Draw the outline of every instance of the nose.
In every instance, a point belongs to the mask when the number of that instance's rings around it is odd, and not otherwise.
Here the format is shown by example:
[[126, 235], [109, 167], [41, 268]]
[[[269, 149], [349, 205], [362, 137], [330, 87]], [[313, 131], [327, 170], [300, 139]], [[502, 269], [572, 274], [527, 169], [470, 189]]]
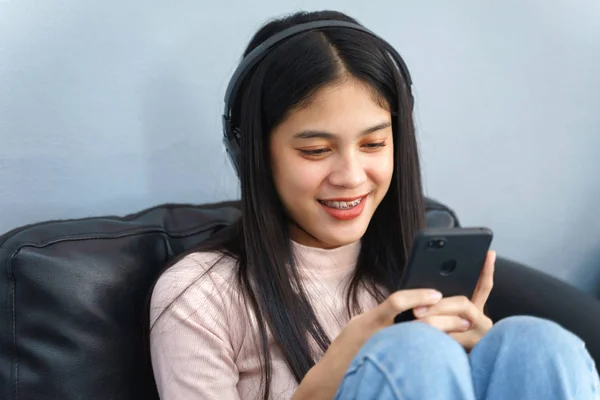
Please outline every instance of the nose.
[[348, 154], [339, 154], [334, 164], [328, 180], [331, 185], [351, 189], [357, 188], [364, 184], [367, 180], [367, 174], [363, 163], [359, 154], [355, 152], [348, 152]]

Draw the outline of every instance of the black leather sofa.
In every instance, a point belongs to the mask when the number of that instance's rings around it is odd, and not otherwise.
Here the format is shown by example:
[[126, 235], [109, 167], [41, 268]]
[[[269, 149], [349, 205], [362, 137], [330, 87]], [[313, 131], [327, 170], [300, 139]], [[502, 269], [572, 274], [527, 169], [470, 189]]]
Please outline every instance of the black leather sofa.
[[[151, 285], [157, 274], [170, 259], [187, 250], [238, 218], [239, 212], [234, 201], [209, 205], [164, 205], [125, 217], [103, 217], [64, 221], [51, 221], [19, 228], [0, 237], [0, 396], [2, 400], [105, 400], [150, 399], [156, 396], [151, 371], [140, 349], [142, 310]], [[495, 287], [488, 304], [488, 314], [496, 321], [511, 315], [526, 314], [544, 317], [558, 322], [583, 338], [596, 361], [600, 366], [600, 302], [569, 285], [538, 271], [499, 257], [496, 268]], [[441, 204], [427, 200], [427, 218], [429, 226], [458, 226], [458, 220], [453, 212]]]

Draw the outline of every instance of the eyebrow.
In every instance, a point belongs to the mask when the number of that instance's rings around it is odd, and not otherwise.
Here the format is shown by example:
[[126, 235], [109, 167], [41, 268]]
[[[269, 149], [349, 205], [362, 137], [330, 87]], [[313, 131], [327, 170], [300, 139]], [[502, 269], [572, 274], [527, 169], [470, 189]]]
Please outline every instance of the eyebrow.
[[[316, 138], [327, 139], [332, 139], [336, 137], [336, 135], [332, 133], [324, 131], [311, 130], [307, 130], [296, 133], [293, 137], [295, 139], [312, 139]], [[387, 121], [373, 126], [362, 131], [358, 136], [365, 136], [374, 132], [385, 129], [391, 126], [391, 122]]]

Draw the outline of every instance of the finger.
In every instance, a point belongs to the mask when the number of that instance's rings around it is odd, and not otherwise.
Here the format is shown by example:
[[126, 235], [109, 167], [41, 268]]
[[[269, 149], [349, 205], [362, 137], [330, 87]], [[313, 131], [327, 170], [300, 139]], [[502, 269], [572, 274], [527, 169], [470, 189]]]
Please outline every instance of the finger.
[[474, 334], [470, 331], [466, 332], [453, 332], [448, 334], [459, 343], [465, 350], [470, 351], [476, 345], [479, 340], [478, 336]]
[[465, 296], [457, 296], [453, 297], [445, 298], [439, 302], [432, 306], [427, 308], [419, 308], [414, 311], [416, 318], [423, 318], [427, 316], [445, 315], [458, 316], [470, 321], [472, 324], [477, 321], [479, 317], [483, 315], [481, 311]]
[[426, 323], [444, 332], [448, 333], [459, 332], [463, 332], [468, 330], [471, 324], [468, 320], [461, 318], [457, 316], [445, 315], [440, 315], [436, 316], [428, 316], [418, 320]]
[[481, 271], [473, 296], [474, 298], [478, 292], [481, 292], [481, 290], [486, 283], [493, 282], [493, 278], [494, 266], [496, 258], [496, 251], [488, 251], [484, 264]]
[[375, 309], [376, 315], [379, 318], [386, 321], [393, 320], [396, 315], [403, 312], [417, 307], [426, 306], [432, 306], [441, 300], [442, 294], [436, 290], [428, 289], [412, 289], [398, 291], [389, 296], [386, 300]]
[[472, 298], [472, 301], [478, 309], [483, 310], [484, 307], [488, 299], [493, 287], [493, 279], [495, 267], [496, 253], [495, 251], [489, 251], [485, 262]]

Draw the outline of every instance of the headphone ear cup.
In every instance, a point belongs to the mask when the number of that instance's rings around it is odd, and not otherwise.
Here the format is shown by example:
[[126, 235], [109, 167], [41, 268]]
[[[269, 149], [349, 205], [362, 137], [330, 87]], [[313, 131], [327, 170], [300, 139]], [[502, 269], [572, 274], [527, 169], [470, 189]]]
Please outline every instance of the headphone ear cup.
[[227, 152], [232, 163], [236, 173], [239, 178], [240, 172], [240, 166], [241, 148], [240, 144], [241, 140], [241, 130], [235, 126], [232, 130], [230, 135], [226, 135], [224, 139]]
[[237, 142], [238, 146], [240, 145], [241, 137], [241, 132], [240, 128], [236, 127], [234, 127], [232, 131], [234, 140]]

